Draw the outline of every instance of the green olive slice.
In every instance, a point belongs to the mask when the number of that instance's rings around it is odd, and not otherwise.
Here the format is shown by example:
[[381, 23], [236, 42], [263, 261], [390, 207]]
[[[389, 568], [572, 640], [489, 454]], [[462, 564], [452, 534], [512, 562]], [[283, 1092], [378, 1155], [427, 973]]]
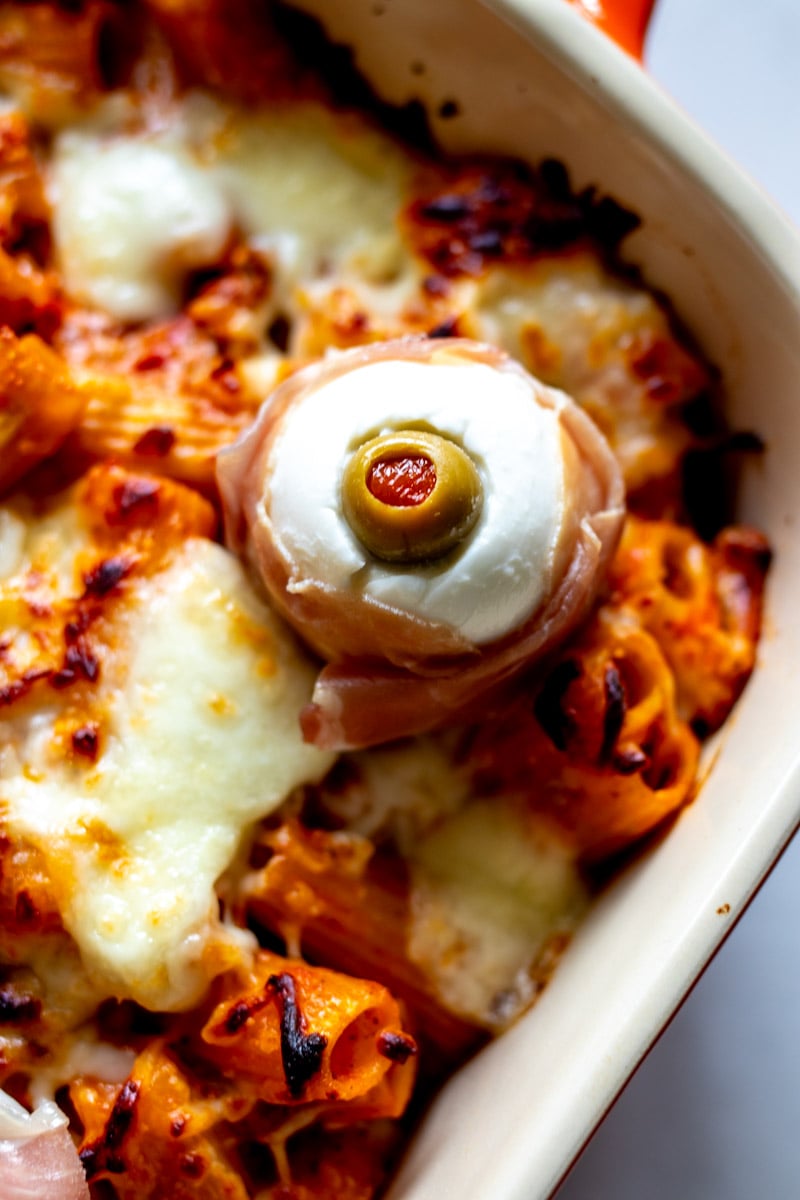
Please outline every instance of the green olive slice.
[[465, 538], [477, 521], [483, 501], [482, 483], [474, 463], [461, 447], [446, 437], [421, 431], [401, 430], [376, 437], [361, 445], [353, 454], [345, 467], [342, 483], [342, 501], [345, 518], [360, 541], [376, 558], [392, 562], [418, 563], [443, 556]]

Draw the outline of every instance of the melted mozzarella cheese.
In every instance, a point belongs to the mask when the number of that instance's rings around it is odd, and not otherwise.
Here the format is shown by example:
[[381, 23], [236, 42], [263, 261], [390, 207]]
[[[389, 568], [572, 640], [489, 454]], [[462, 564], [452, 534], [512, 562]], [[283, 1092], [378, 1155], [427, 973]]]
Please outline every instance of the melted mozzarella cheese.
[[[518, 372], [460, 360], [446, 351], [430, 362], [386, 361], [360, 366], [323, 383], [290, 410], [274, 446], [267, 472], [268, 492], [264, 501], [276, 540], [301, 582], [290, 581], [289, 590], [301, 591], [304, 579], [317, 580], [330, 587], [360, 592], [396, 609], [454, 628], [475, 644], [489, 643], [520, 625], [538, 607], [548, 590], [564, 509], [564, 473], [558, 410], [538, 403], [531, 391], [539, 385]], [[353, 449], [380, 433], [423, 426], [451, 438], [469, 454], [481, 474], [485, 497], [479, 521], [461, 545], [440, 561], [412, 565], [379, 562], [365, 550], [342, 515], [340, 498], [342, 471]]]
[[171, 113], [167, 129], [132, 133], [108, 111], [96, 114], [89, 125], [56, 136], [50, 174], [56, 253], [70, 295], [128, 321], [163, 316], [176, 306], [187, 269], [216, 261], [234, 227], [271, 255], [275, 266], [274, 303], [283, 303], [298, 281], [350, 272], [369, 281], [393, 276], [402, 257], [400, 236], [390, 215], [398, 211], [410, 164], [399, 148], [361, 121], [308, 103], [250, 115], [195, 92]]
[[170, 311], [179, 301], [181, 283], [187, 270], [213, 261], [222, 253], [229, 233], [231, 216], [226, 203], [211, 179], [181, 146], [130, 138], [102, 145], [91, 135], [72, 132], [61, 135], [56, 155], [54, 227], [60, 266], [71, 295], [129, 321]]
[[411, 881], [409, 957], [424, 970], [449, 1008], [493, 1029], [501, 1028], [532, 1002], [537, 990], [535, 976], [550, 947], [560, 945], [574, 930], [588, 903], [588, 894], [571, 853], [549, 829], [499, 799], [473, 802], [426, 833], [410, 851]]
[[99, 685], [107, 707], [100, 756], [92, 766], [53, 754], [52, 725], [60, 693], [42, 701], [31, 716], [15, 715], [6, 732], [11, 735], [0, 753], [0, 796], [10, 831], [37, 844], [45, 856], [64, 923], [77, 942], [85, 964], [99, 989], [155, 1009], [179, 1009], [195, 1003], [211, 978], [237, 953], [236, 940], [249, 937], [222, 925], [213, 885], [233, 858], [250, 823], [277, 807], [295, 786], [323, 775], [332, 758], [301, 742], [297, 714], [310, 695], [314, 675], [282, 628], [252, 591], [237, 560], [212, 542], [195, 538], [184, 545], [171, 566], [140, 584], [115, 626], [115, 650], [104, 659]]

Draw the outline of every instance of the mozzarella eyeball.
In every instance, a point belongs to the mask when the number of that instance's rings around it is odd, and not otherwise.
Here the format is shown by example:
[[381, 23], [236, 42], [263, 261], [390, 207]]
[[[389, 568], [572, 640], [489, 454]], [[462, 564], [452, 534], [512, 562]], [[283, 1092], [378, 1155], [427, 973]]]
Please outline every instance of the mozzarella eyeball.
[[[366, 351], [336, 356], [296, 378], [303, 387], [278, 421], [266, 460], [257, 519], [288, 567], [287, 593], [309, 597], [316, 590], [334, 591], [344, 599], [355, 623], [344, 643], [332, 644], [333, 625], [313, 632], [312, 645], [327, 657], [367, 653], [392, 657], [405, 643], [382, 631], [379, 645], [370, 635], [369, 622], [376, 613], [439, 627], [449, 634], [452, 650], [465, 651], [508, 634], [536, 608], [548, 590], [565, 515], [565, 466], [557, 407], [539, 403], [530, 380], [521, 371], [501, 369], [448, 344], [396, 342], [392, 358]], [[418, 486], [436, 479], [429, 495], [413, 505], [386, 504], [367, 482], [373, 467], [389, 468], [393, 446], [413, 450], [415, 437], [419, 453], [405, 456], [406, 469], [418, 474]], [[356, 609], [370, 609], [366, 627]], [[385, 488], [398, 500], [403, 488]], [[415, 638], [426, 644], [417, 624]], [[422, 434], [430, 439], [422, 450]]]
[[[361, 670], [367, 704], [388, 714], [386, 723], [356, 734], [307, 727], [308, 739], [327, 746], [365, 745], [451, 722], [469, 697], [505, 681], [570, 632], [593, 599], [623, 521], [622, 484], [613, 456], [598, 430], [567, 396], [543, 385], [500, 351], [480, 343], [407, 338], [333, 354], [287, 379], [268, 399], [251, 429], [217, 460], [228, 542], [253, 563], [277, 608], [327, 664], [319, 679], [313, 703], [329, 702], [339, 719], [361, 692], [353, 680]], [[393, 712], [392, 689], [404, 685], [403, 713]], [[414, 695], [408, 683], [425, 680], [425, 696]], [[328, 684], [348, 675], [334, 698]], [[449, 683], [459, 676], [458, 696], [449, 695]]]

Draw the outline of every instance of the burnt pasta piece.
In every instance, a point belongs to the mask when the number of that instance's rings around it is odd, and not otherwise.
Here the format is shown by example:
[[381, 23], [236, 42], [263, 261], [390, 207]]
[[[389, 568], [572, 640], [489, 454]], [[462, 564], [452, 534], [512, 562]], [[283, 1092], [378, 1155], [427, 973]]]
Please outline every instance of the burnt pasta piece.
[[525, 796], [532, 810], [554, 820], [565, 832], [581, 857], [596, 861], [642, 836], [692, 798], [699, 751], [698, 739], [678, 713], [675, 682], [670, 666], [654, 638], [627, 612], [602, 605], [569, 648], [568, 655], [545, 675], [533, 705], [522, 695], [500, 718], [486, 722], [470, 745], [468, 763], [478, 789], [488, 780], [492, 788]]
[[203, 1029], [201, 1054], [227, 1074], [234, 1073], [244, 1091], [272, 1104], [328, 1103], [365, 1106], [383, 1115], [407, 1096], [415, 1074], [411, 1051], [402, 1061], [381, 1053], [380, 1039], [385, 1032], [404, 1038], [412, 1048], [415, 1041], [403, 1030], [404, 1021], [396, 1000], [382, 985], [260, 950], [251, 975], [229, 981], [230, 996], [217, 1005]]
[[329, 1041], [322, 1033], [305, 1033], [305, 1021], [298, 1004], [294, 978], [289, 972], [269, 977], [267, 985], [277, 997], [281, 1013], [281, 1053], [287, 1085], [292, 1096], [297, 1099], [302, 1096], [307, 1083], [321, 1068], [322, 1055]]

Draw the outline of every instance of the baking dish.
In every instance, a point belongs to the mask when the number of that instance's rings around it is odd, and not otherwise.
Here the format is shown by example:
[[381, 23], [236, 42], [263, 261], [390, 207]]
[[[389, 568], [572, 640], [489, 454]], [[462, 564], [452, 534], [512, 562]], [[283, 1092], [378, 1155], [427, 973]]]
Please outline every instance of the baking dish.
[[[775, 552], [759, 667], [726, 729], [708, 745], [701, 795], [669, 832], [617, 878], [598, 901], [542, 997], [524, 1020], [459, 1073], [434, 1102], [390, 1194], [393, 1200], [422, 1200], [433, 1195], [528, 1200], [549, 1195], [614, 1097], [740, 914], [800, 820], [800, 755], [793, 730], [800, 692], [796, 669], [800, 639], [792, 611], [800, 554], [792, 523], [800, 501], [800, 479], [795, 468], [800, 426], [795, 398], [800, 377], [800, 239], [767, 200], [652, 83], [635, 62], [560, 0], [443, 0], [438, 3], [306, 0], [301, 7], [321, 18], [332, 38], [353, 47], [356, 64], [385, 99], [399, 104], [422, 100], [435, 134], [447, 149], [496, 151], [536, 160], [551, 155], [568, 164], [575, 187], [596, 185], [642, 215], [642, 225], [626, 244], [626, 258], [642, 268], [648, 284], [665, 292], [723, 378], [728, 417], [735, 428], [757, 431], [767, 452], [748, 463], [737, 486], [737, 516], [766, 530]], [[648, 5], [637, 9], [640, 33]]]

